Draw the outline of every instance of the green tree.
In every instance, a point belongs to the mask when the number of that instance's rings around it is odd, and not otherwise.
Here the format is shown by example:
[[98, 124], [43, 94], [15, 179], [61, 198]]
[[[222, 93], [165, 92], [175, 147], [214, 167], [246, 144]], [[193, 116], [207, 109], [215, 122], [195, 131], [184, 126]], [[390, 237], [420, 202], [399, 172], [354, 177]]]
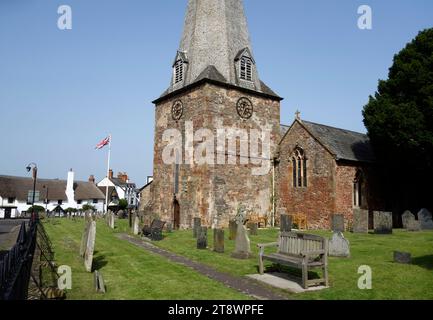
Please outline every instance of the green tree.
[[394, 58], [394, 62], [389, 71], [389, 79], [379, 81], [378, 90], [374, 97], [370, 97], [369, 102], [365, 107], [363, 112], [364, 120], [373, 147], [378, 160], [382, 164], [383, 180], [387, 182], [389, 193], [397, 201], [392, 201], [393, 207], [403, 211], [403, 206], [415, 208], [426, 206], [428, 201], [431, 206], [431, 198], [424, 186], [433, 179], [433, 29], [428, 29], [423, 31], [399, 53]]
[[31, 205], [27, 211], [28, 213], [32, 213], [34, 209], [35, 214], [36, 213], [38, 213], [45, 212], [45, 208], [41, 206], [36, 205], [32, 207]]
[[118, 208], [119, 206], [119, 210], [126, 210], [128, 206], [128, 201], [125, 199], [120, 199], [119, 201]]
[[83, 212], [90, 211], [95, 212], [96, 210], [97, 209], [93, 206], [89, 204], [85, 204], [84, 206], [83, 204], [82, 210]]

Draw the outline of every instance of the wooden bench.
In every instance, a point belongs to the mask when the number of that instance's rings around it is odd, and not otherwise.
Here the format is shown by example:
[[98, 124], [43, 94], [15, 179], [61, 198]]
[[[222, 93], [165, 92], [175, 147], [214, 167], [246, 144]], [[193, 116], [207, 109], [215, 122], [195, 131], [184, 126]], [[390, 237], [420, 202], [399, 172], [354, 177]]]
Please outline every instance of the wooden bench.
[[[275, 243], [265, 244], [257, 244], [260, 249], [259, 258], [259, 270], [260, 274], [264, 274], [264, 260], [269, 260], [276, 264], [302, 269], [302, 285], [304, 290], [313, 285], [323, 284], [328, 287], [328, 239], [314, 235], [292, 232], [284, 232], [279, 234], [279, 241]], [[315, 268], [321, 268], [323, 272], [323, 278], [311, 280], [308, 279], [308, 270]], [[278, 252], [276, 253], [265, 254], [265, 248], [278, 246]]]
[[159, 241], [163, 239], [162, 232], [166, 222], [156, 219], [154, 220], [153, 220], [150, 227], [148, 226], [144, 226], [142, 230], [143, 235], [150, 238], [151, 240], [155, 241]]

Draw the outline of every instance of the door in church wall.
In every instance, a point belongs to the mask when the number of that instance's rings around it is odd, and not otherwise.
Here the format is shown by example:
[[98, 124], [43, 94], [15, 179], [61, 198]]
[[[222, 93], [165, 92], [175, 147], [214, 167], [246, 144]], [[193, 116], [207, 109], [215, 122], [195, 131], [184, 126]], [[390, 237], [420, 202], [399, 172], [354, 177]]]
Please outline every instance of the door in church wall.
[[176, 200], [174, 200], [174, 204], [173, 206], [174, 210], [173, 227], [176, 231], [177, 230], [180, 228], [180, 205], [178, 201]]

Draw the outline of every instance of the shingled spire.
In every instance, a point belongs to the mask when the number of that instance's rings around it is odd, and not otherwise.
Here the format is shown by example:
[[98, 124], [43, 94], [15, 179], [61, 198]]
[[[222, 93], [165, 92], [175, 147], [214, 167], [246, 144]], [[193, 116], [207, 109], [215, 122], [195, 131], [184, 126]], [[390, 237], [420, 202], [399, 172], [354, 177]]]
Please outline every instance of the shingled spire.
[[185, 21], [184, 30], [179, 49], [173, 64], [173, 74], [170, 86], [163, 96], [186, 87], [203, 80], [210, 80], [247, 89], [277, 97], [275, 93], [260, 81], [252, 49], [242, 0], [189, 0]]

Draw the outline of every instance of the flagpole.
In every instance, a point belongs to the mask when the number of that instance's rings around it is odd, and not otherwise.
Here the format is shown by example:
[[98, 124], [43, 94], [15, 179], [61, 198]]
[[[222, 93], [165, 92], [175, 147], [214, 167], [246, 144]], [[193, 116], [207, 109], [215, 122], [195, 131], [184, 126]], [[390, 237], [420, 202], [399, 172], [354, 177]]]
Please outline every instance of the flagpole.
[[107, 177], [106, 194], [106, 202], [105, 209], [105, 213], [108, 213], [108, 205], [109, 207], [108, 198], [109, 180], [110, 165], [111, 151], [111, 144], [112, 136], [110, 133], [109, 138], [109, 147], [108, 154]]

